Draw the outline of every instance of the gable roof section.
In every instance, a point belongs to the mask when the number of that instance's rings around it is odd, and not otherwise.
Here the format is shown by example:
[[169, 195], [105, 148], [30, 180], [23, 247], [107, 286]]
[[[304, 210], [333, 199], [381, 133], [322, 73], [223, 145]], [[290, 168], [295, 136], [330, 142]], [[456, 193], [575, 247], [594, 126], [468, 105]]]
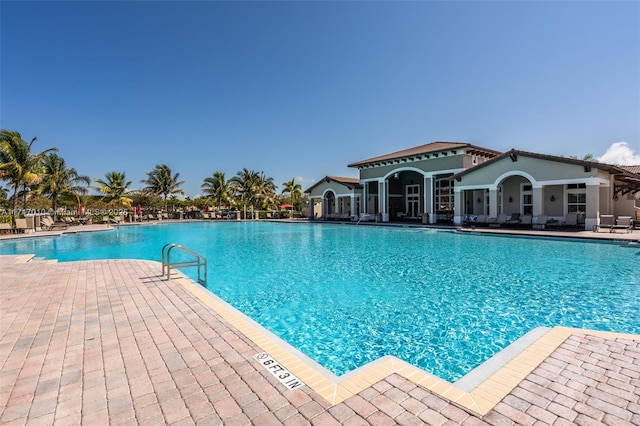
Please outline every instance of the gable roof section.
[[451, 151], [451, 150], [468, 149], [472, 155], [482, 155], [490, 158], [499, 155], [501, 152], [475, 146], [471, 144], [463, 142], [432, 142], [427, 144], [411, 148], [356, 162], [349, 164], [348, 167], [360, 167], [386, 161], [399, 159], [403, 158], [412, 157]]
[[621, 168], [626, 170], [632, 173], [636, 174], [640, 174], [640, 165], [633, 165], [629, 166], [620, 166]]
[[359, 178], [355, 177], [326, 176], [303, 192], [310, 193], [313, 189], [319, 185], [324, 182], [328, 183], [332, 181], [343, 185], [350, 189], [362, 187], [359, 182]]
[[619, 183], [614, 189], [614, 195], [619, 193], [623, 195], [629, 192], [635, 193], [640, 191], [640, 174], [633, 171], [636, 170], [640, 171], [640, 166], [618, 166], [597, 162], [549, 155], [511, 149], [511, 150], [488, 160], [480, 164], [456, 174], [450, 178], [460, 182], [461, 177], [468, 174], [509, 157], [513, 162], [517, 161], [518, 156], [522, 156], [567, 164], [582, 166], [587, 170], [589, 168], [594, 168], [602, 170], [612, 174]]

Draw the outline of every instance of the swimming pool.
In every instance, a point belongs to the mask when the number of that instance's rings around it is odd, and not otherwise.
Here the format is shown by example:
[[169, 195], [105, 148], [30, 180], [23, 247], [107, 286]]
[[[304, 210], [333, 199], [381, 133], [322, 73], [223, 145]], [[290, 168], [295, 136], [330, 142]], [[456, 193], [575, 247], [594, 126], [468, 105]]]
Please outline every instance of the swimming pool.
[[598, 243], [569, 240], [494, 236], [405, 228], [252, 222], [194, 222], [190, 223], [126, 226], [112, 231], [4, 241], [0, 243], [0, 254], [30, 253], [63, 261], [83, 259], [132, 258], [159, 260], [161, 247], [168, 242], [178, 243], [208, 257], [209, 289], [338, 376], [385, 355], [394, 355], [447, 380], [453, 382], [534, 327], [559, 325], [639, 334], [640, 328], [640, 275], [640, 247], [636, 244]]

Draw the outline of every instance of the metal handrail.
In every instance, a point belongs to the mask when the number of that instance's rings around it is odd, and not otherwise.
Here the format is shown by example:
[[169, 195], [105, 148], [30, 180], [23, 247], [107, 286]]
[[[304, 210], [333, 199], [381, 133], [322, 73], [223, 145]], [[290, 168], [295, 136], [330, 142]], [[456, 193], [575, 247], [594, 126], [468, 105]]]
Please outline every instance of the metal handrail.
[[[201, 284], [206, 286], [207, 276], [207, 262], [205, 257], [193, 251], [173, 243], [169, 243], [164, 246], [161, 251], [162, 259], [162, 275], [164, 275], [166, 270], [167, 279], [170, 279], [170, 271], [171, 267], [177, 268], [197, 266], [197, 281]], [[194, 260], [171, 263], [171, 251], [176, 248], [184, 252], [195, 256]], [[201, 266], [204, 266], [204, 279], [201, 278]]]

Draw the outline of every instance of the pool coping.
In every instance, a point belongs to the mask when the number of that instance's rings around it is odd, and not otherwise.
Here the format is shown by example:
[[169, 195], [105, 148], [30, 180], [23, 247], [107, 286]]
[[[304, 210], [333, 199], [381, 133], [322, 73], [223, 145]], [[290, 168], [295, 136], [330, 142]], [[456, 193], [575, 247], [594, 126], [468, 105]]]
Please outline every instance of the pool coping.
[[480, 415], [485, 415], [491, 410], [569, 337], [576, 334], [640, 340], [640, 335], [574, 328], [559, 326], [551, 328], [540, 327], [532, 330], [454, 383], [449, 382], [395, 357], [388, 355], [366, 364], [342, 376], [337, 376], [229, 304], [182, 273], [174, 270], [170, 279], [178, 283], [292, 373], [332, 405], [336, 405], [370, 387], [392, 374], [397, 374], [416, 384], [433, 392], [468, 410]]

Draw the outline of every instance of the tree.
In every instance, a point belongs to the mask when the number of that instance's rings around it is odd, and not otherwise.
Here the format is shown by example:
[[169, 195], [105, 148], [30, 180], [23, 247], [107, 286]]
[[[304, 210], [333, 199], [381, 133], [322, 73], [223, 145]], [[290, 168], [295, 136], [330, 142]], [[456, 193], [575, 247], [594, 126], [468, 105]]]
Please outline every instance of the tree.
[[52, 206], [54, 213], [57, 209], [57, 200], [60, 195], [70, 195], [74, 197], [79, 204], [81, 195], [86, 195], [88, 192], [87, 186], [91, 183], [91, 179], [87, 176], [79, 175], [75, 168], [67, 168], [63, 158], [54, 153], [52, 153], [43, 157], [43, 170], [44, 174], [42, 180], [38, 189], [38, 193], [48, 196], [52, 202]]
[[578, 159], [586, 161], [598, 162], [594, 155], [590, 153], [586, 153], [588, 154], [583, 155], [582, 159], [577, 156], [571, 156], [568, 158], [574, 159]]
[[102, 200], [108, 203], [115, 201], [123, 207], [131, 207], [132, 199], [128, 196], [130, 184], [131, 186], [131, 181], [126, 181], [126, 177], [124, 172], [119, 172], [113, 171], [105, 175], [106, 180], [97, 179], [93, 180], [100, 185], [98, 186], [91, 187], [103, 194]]
[[271, 177], [267, 177], [263, 172], [258, 173], [245, 168], [229, 180], [230, 186], [240, 198], [246, 218], [246, 211], [247, 205], [256, 208], [263, 206], [267, 206], [274, 203], [275, 197], [275, 191], [276, 187]]
[[224, 172], [216, 171], [212, 176], [204, 179], [204, 182], [201, 186], [203, 193], [217, 202], [218, 209], [220, 209], [223, 203], [229, 203], [231, 196], [231, 188], [229, 182], [226, 181]]
[[265, 176], [264, 172], [260, 172], [258, 179], [258, 186], [257, 195], [258, 207], [262, 209], [270, 208], [274, 206], [277, 201], [276, 192], [277, 188], [272, 177]]
[[162, 195], [164, 200], [164, 210], [167, 211], [167, 199], [169, 195], [177, 194], [184, 195], [184, 191], [178, 187], [184, 183], [184, 181], [178, 181], [179, 173], [172, 174], [171, 170], [168, 166], [163, 164], [164, 165], [156, 165], [152, 171], [146, 173], [148, 178], [140, 182], [147, 185], [143, 192], [159, 196]]
[[302, 186], [295, 183], [295, 177], [290, 181], [284, 182], [283, 185], [284, 187], [281, 194], [290, 193], [292, 203], [295, 207], [297, 205], [296, 203], [302, 195]]
[[0, 178], [9, 182], [13, 189], [13, 210], [14, 224], [18, 211], [18, 192], [21, 185], [29, 186], [39, 183], [42, 177], [42, 160], [44, 156], [51, 152], [57, 151], [57, 148], [50, 148], [38, 154], [31, 154], [31, 148], [37, 137], [32, 138], [30, 144], [23, 140], [19, 132], [2, 129], [0, 132]]

